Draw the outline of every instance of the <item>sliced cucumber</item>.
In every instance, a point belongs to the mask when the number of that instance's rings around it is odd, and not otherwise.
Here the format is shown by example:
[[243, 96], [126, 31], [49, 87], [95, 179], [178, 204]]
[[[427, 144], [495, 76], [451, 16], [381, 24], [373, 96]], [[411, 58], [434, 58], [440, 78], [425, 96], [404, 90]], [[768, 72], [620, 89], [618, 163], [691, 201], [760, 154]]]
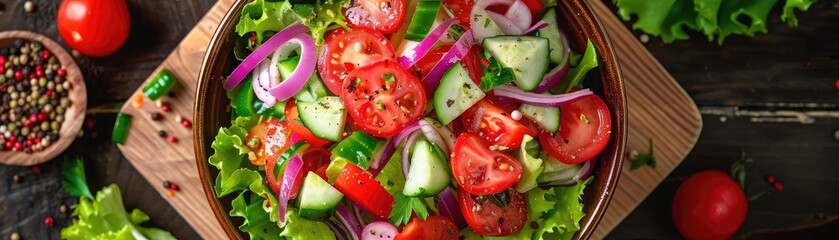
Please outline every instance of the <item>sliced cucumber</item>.
[[549, 39], [550, 53], [550, 62], [554, 64], [561, 64], [567, 53], [563, 50], [566, 48], [565, 44], [562, 39], [558, 25], [557, 20], [557, 16], [555, 8], [552, 7], [545, 11], [542, 17], [542, 21], [548, 22], [548, 26], [541, 29], [537, 31], [537, 36], [543, 37]]
[[299, 207], [299, 214], [304, 217], [317, 220], [332, 213], [343, 197], [343, 194], [317, 175], [312, 172], [307, 172], [306, 176], [302, 185], [297, 199]]
[[298, 102], [298, 109], [300, 117], [304, 124], [316, 137], [335, 142], [340, 141], [342, 137], [346, 120], [346, 114], [345, 107], [340, 97], [331, 96], [322, 97], [313, 102]]
[[485, 93], [473, 82], [464, 68], [459, 64], [454, 64], [454, 66], [443, 75], [441, 82], [434, 95], [433, 104], [437, 116], [443, 125], [447, 125], [470, 107], [486, 96]]
[[[314, 72], [308, 80], [306, 84], [298, 93], [293, 96], [294, 99], [301, 102], [313, 102], [327, 95], [327, 90], [325, 86], [322, 82], [317, 72]], [[283, 79], [289, 78], [296, 68], [300, 60], [299, 56], [289, 58], [285, 59], [278, 62], [278, 68], [280, 75]]]
[[541, 82], [548, 68], [550, 44], [548, 39], [540, 37], [530, 36], [499, 36], [484, 39], [482, 43], [483, 47], [497, 60], [504, 66], [512, 69], [515, 77], [514, 81], [519, 88], [525, 91], [531, 91]]
[[559, 128], [560, 124], [560, 107], [540, 106], [526, 104], [522, 104], [518, 109], [522, 114], [524, 116], [531, 120], [535, 121], [539, 126], [548, 131], [552, 133], [556, 133]]
[[416, 142], [411, 159], [411, 163], [405, 185], [402, 192], [405, 196], [416, 197], [429, 197], [434, 196], [448, 186], [449, 182], [448, 172], [446, 166], [445, 154], [438, 153], [439, 149], [435, 147], [425, 139], [421, 139]]

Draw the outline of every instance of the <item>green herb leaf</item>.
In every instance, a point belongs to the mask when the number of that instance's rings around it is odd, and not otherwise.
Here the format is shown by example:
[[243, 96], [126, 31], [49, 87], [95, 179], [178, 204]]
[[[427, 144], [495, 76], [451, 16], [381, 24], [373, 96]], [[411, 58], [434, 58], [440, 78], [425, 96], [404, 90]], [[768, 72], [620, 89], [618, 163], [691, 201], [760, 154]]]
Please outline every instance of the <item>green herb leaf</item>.
[[292, 4], [288, 1], [280, 1], [254, 0], [243, 7], [238, 23], [236, 27], [236, 32], [241, 36], [245, 36], [249, 33], [255, 33], [256, 41], [253, 47], [257, 46], [272, 34], [301, 21], [301, 17], [296, 14], [292, 11]]
[[347, 28], [347, 23], [342, 12], [342, 7], [349, 4], [349, 0], [318, 0], [316, 4], [295, 4], [293, 8], [294, 12], [301, 16], [303, 24], [310, 28], [312, 36], [318, 46], [323, 45], [324, 35], [328, 30], [330, 30], [341, 27]]
[[730, 172], [732, 177], [738, 182], [741, 188], [745, 190], [745, 182], [746, 178], [745, 165], [753, 161], [753, 159], [747, 157], [745, 152], [741, 149], [740, 156], [740, 160], [732, 164]]
[[506, 208], [510, 202], [511, 200], [508, 192], [506, 191], [502, 191], [502, 192], [488, 196], [488, 199], [494, 204], [502, 208]]
[[420, 198], [414, 197], [408, 197], [404, 195], [400, 192], [395, 192], [393, 197], [395, 201], [393, 208], [388, 218], [391, 223], [397, 226], [403, 225], [408, 223], [411, 219], [412, 212], [416, 213], [417, 216], [422, 219], [425, 220], [429, 215], [428, 211]]
[[382, 74], [382, 79], [388, 82], [393, 82], [395, 81], [395, 77], [394, 74], [390, 73], [385, 73], [387, 74]]
[[62, 185], [65, 191], [72, 196], [77, 197], [85, 197], [89, 199], [93, 199], [93, 196], [87, 184], [83, 158], [80, 155], [73, 158], [65, 158], [65, 159], [61, 166], [61, 171], [64, 177], [62, 181]]
[[485, 54], [487, 59], [489, 62], [489, 67], [483, 67], [484, 76], [481, 79], [479, 87], [485, 91], [489, 91], [499, 86], [510, 82], [515, 79], [513, 69], [508, 67], [504, 67], [502, 64], [489, 54]]
[[657, 163], [656, 158], [654, 154], [654, 147], [652, 139], [650, 139], [649, 142], [649, 150], [647, 154], [639, 154], [633, 159], [630, 170], [634, 170], [637, 169], [643, 166], [649, 166], [655, 168]]

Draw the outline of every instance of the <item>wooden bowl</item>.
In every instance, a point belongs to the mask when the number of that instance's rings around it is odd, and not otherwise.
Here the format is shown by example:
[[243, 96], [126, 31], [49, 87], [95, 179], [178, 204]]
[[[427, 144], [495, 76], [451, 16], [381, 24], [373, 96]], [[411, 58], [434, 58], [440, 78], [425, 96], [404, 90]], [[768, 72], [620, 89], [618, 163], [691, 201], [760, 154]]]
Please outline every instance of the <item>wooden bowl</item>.
[[59, 137], [58, 141], [53, 143], [45, 149], [30, 154], [22, 152], [0, 151], [0, 163], [9, 165], [26, 166], [37, 165], [52, 159], [61, 153], [75, 140], [83, 122], [87, 104], [87, 95], [86, 86], [81, 71], [71, 55], [66, 52], [60, 45], [47, 37], [33, 32], [23, 31], [5, 31], [0, 33], [0, 47], [9, 47], [18, 39], [39, 42], [55, 56], [57, 57], [60, 63], [65, 69], [67, 73], [66, 78], [73, 86], [68, 96], [71, 101], [71, 105], [66, 111], [64, 115], [64, 121], [59, 132]]
[[[581, 222], [581, 229], [575, 237], [579, 239], [586, 239], [591, 236], [609, 204], [620, 174], [626, 139], [627, 122], [624, 89], [618, 65], [613, 48], [604, 29], [594, 15], [589, 5], [583, 0], [563, 0], [558, 2], [560, 21], [565, 24], [564, 29], [577, 52], [583, 52], [586, 39], [590, 39], [595, 45], [600, 58], [599, 71], [592, 71], [588, 77], [601, 79], [599, 86], [588, 86], [604, 99], [610, 109], [613, 124], [610, 142], [598, 158], [595, 168], [595, 180], [586, 188], [584, 198], [586, 215]], [[207, 198], [216, 217], [223, 227], [229, 238], [243, 239], [243, 234], [238, 229], [242, 219], [229, 217], [231, 197], [226, 197], [221, 199], [217, 198], [213, 188], [218, 171], [206, 161], [213, 152], [210, 146], [220, 127], [227, 127], [230, 122], [229, 103], [222, 85], [222, 81], [238, 63], [233, 56], [233, 45], [236, 34], [235, 27], [246, 0], [238, 0], [224, 17], [212, 39], [201, 69], [195, 102], [194, 135], [196, 162], [205, 192]]]

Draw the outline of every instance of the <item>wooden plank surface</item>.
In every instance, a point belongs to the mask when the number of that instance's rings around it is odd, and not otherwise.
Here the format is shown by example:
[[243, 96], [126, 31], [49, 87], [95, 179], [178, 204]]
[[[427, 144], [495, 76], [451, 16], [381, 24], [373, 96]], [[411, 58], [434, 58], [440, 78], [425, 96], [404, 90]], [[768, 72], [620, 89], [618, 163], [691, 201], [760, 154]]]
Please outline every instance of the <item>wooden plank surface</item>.
[[[681, 161], [693, 147], [701, 128], [701, 121], [698, 110], [687, 95], [652, 56], [612, 14], [602, 3], [593, 0], [592, 5], [600, 16], [617, 49], [618, 56], [624, 70], [630, 122], [628, 149], [645, 149], [650, 138], [657, 139], [658, 168], [628, 172], [628, 163], [611, 204], [594, 238], [602, 238], [638, 205]], [[136, 116], [126, 144], [119, 147], [125, 156], [152, 185], [158, 185], [165, 180], [175, 181], [184, 186], [175, 198], [166, 197], [166, 189], [158, 188], [159, 192], [203, 238], [219, 238], [223, 235], [202, 192], [195, 167], [190, 130], [182, 127], [175, 119], [177, 115], [192, 117], [193, 94], [201, 61], [214, 29], [234, 0], [220, 0], [207, 14], [160, 67], [168, 69], [179, 79], [176, 97], [165, 100], [172, 105], [173, 113], [164, 114], [164, 118], [160, 123], [150, 120], [150, 113], [161, 110], [153, 103], [147, 101], [141, 109], [133, 108], [129, 100], [121, 110]], [[156, 135], [161, 128], [181, 140], [176, 144], [170, 144]], [[133, 94], [140, 94], [139, 90]]]

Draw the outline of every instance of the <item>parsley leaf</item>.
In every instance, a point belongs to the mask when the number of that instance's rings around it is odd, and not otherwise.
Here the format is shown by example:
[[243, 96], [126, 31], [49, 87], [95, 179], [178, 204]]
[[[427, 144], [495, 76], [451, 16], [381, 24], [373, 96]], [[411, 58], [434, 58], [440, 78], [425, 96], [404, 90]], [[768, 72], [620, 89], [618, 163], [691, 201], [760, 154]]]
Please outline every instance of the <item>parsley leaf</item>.
[[387, 74], [382, 74], [382, 79], [388, 82], [393, 82], [395, 81], [395, 77], [394, 74], [390, 73], [385, 73]]
[[429, 213], [425, 206], [422, 202], [420, 198], [414, 197], [408, 197], [404, 195], [400, 192], [394, 192], [394, 196], [395, 203], [391, 212], [388, 219], [391, 223], [397, 226], [403, 225], [408, 223], [411, 219], [412, 212], [415, 212], [418, 217], [424, 220], [428, 217]]
[[61, 171], [64, 177], [62, 184], [65, 191], [72, 196], [77, 197], [86, 197], [93, 200], [93, 196], [87, 184], [84, 166], [84, 161], [81, 156], [77, 156], [74, 158], [69, 158], [64, 161], [61, 166]]
[[507, 83], [515, 79], [514, 73], [512, 68], [502, 66], [502, 64], [489, 54], [485, 54], [485, 55], [489, 62], [489, 66], [484, 66], [483, 69], [484, 75], [481, 79], [480, 88], [485, 91], [489, 91], [499, 86]]
[[295, 4], [293, 9], [302, 19], [303, 24], [310, 28], [312, 36], [318, 46], [322, 45], [325, 37], [324, 36], [327, 31], [340, 27], [347, 27], [347, 23], [342, 12], [342, 7], [351, 3], [347, 0], [318, 0], [316, 4]]
[[633, 170], [637, 169], [643, 166], [649, 166], [655, 168], [656, 166], [656, 158], [654, 154], [654, 147], [652, 139], [650, 139], [649, 142], [649, 152], [646, 154], [639, 154], [635, 156], [630, 169]]
[[501, 208], [506, 208], [508, 204], [509, 204], [511, 200], [509, 195], [507, 191], [503, 191], [499, 193], [487, 196], [492, 203]]

